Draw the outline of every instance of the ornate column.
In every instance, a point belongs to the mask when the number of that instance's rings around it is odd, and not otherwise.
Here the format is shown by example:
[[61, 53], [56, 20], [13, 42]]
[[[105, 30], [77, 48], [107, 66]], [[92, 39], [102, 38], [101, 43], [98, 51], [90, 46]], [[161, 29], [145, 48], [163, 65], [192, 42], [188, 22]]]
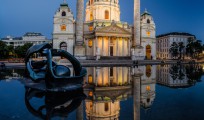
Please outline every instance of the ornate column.
[[140, 99], [141, 93], [141, 77], [143, 74], [142, 68], [140, 67], [133, 67], [131, 71], [132, 76], [133, 88], [133, 116], [134, 120], [140, 120], [140, 101], [141, 97]]
[[84, 17], [84, 0], [77, 0], [77, 11], [76, 26], [76, 41], [74, 51], [74, 55], [79, 59], [86, 59], [85, 54], [85, 49], [86, 49], [84, 45], [82, 44], [84, 44], [83, 40], [84, 42], [83, 33], [83, 25], [84, 19], [83, 21]]
[[140, 44], [140, 0], [134, 0], [134, 35], [133, 46], [141, 45]]
[[143, 56], [144, 58], [144, 54], [143, 47], [141, 46], [141, 42], [140, 39], [141, 41], [141, 37], [140, 34], [141, 36], [140, 28], [141, 24], [140, 26], [140, 0], [134, 0], [134, 30], [133, 45], [132, 60], [144, 59]]
[[84, 0], [77, 0], [77, 11], [76, 26], [76, 45], [82, 45], [83, 43], [83, 25], [84, 11]]

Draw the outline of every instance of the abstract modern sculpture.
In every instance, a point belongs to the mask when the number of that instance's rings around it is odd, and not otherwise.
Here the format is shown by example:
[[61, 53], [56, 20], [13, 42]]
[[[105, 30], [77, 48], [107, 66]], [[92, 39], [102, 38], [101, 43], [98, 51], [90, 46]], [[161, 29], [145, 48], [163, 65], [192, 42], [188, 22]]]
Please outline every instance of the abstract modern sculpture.
[[[43, 43], [45, 44], [35, 45], [29, 48], [26, 54], [25, 60], [25, 64], [28, 72], [29, 72], [29, 76], [32, 80], [32, 81], [36, 83], [44, 80], [47, 86], [55, 86], [67, 84], [78, 84], [82, 83], [83, 79], [87, 72], [85, 68], [82, 68], [82, 67], [80, 63], [76, 58], [66, 51], [62, 50], [54, 49], [52, 49], [51, 45], [47, 43]], [[70, 76], [70, 71], [69, 67], [63, 65], [59, 65], [51, 60], [53, 56], [59, 56], [69, 60], [73, 67], [74, 71], [74, 75], [72, 76]], [[42, 53], [40, 54], [46, 56], [46, 60], [36, 61], [32, 61], [30, 57], [35, 53]]]

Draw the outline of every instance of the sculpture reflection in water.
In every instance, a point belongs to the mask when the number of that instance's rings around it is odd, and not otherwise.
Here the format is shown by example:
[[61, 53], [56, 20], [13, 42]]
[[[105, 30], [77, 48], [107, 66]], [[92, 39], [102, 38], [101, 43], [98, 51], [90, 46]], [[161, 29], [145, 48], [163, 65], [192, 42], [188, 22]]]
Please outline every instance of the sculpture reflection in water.
[[[83, 82], [83, 78], [86, 74], [87, 72], [85, 68], [82, 68], [81, 64], [80, 63], [76, 58], [66, 51], [62, 50], [54, 49], [52, 49], [51, 45], [47, 43], [43, 43], [45, 44], [35, 45], [29, 48], [26, 54], [25, 61], [25, 63], [29, 76], [32, 80], [32, 81], [36, 83], [44, 81], [46, 85], [46, 87], [60, 87], [61, 85], [68, 84], [80, 84]], [[71, 77], [70, 69], [69, 67], [62, 65], [60, 65], [52, 60], [54, 56], [63, 58], [68, 60], [72, 65], [74, 70], [74, 73]], [[31, 57], [35, 54], [41, 54], [41, 55], [46, 57], [46, 59], [45, 60], [35, 61]]]
[[[86, 97], [86, 96], [83, 92], [83, 88], [79, 88], [75, 90], [64, 92], [48, 92], [26, 87], [25, 98], [25, 103], [27, 108], [29, 112], [33, 114], [33, 115], [45, 120], [49, 120], [52, 118], [57, 117], [64, 118], [68, 118], [68, 114], [70, 113], [79, 107], [82, 102]], [[39, 99], [44, 101], [44, 103], [45, 104], [36, 106], [36, 100], [38, 100]]]

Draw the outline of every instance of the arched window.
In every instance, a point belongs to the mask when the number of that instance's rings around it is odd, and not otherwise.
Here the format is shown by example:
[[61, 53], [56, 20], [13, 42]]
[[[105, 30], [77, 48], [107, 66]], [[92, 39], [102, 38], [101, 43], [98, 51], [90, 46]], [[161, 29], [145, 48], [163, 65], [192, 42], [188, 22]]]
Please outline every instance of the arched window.
[[109, 106], [108, 103], [104, 103], [104, 110], [107, 112], [109, 110]]
[[66, 12], [64, 10], [62, 13], [62, 16], [66, 16]]
[[90, 21], [94, 20], [93, 19], [93, 13], [91, 11], [90, 16]]
[[150, 20], [148, 19], [147, 18], [147, 23], [150, 24]]
[[107, 9], [105, 12], [105, 19], [109, 19], [109, 11]]
[[90, 0], [90, 4], [93, 4], [93, 0]]
[[67, 43], [63, 42], [61, 43], [60, 44], [60, 49], [63, 50], [67, 51]]
[[146, 67], [146, 75], [148, 78], [151, 77], [151, 67], [152, 66], [148, 65]]

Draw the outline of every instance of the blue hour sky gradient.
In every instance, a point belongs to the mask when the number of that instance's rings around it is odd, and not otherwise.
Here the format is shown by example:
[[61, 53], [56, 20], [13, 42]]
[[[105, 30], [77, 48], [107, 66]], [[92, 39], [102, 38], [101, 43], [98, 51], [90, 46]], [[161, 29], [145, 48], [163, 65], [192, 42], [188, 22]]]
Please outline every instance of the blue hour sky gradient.
[[[64, 0], [0, 0], [0, 38], [4, 37], [8, 35], [11, 35], [15, 37], [21, 36], [27, 32], [40, 32], [46, 36], [50, 39], [52, 38], [53, 24], [53, 17], [60, 4]], [[197, 39], [204, 41], [204, 0], [141, 0], [141, 12], [144, 12], [145, 8], [151, 13], [153, 17], [156, 24], [156, 35], [163, 34], [169, 32], [187, 32], [196, 35]], [[121, 21], [129, 22], [129, 24], [133, 24], [133, 0], [120, 0], [121, 17]], [[76, 19], [76, 0], [67, 0], [68, 4], [71, 9]]]

